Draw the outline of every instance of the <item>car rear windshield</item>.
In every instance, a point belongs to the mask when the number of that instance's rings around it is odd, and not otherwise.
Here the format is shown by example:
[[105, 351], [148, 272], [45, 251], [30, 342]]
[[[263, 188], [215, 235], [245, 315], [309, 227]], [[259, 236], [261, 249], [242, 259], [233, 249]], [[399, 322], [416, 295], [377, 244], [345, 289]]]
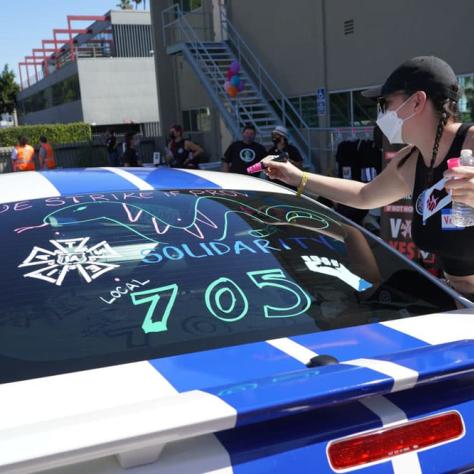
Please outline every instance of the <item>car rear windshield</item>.
[[0, 382], [18, 380], [252, 342], [414, 316], [434, 312], [455, 309], [453, 300], [440, 287], [390, 249], [316, 202], [286, 194], [217, 190], [182, 190], [116, 193], [59, 197], [0, 205], [2, 236], [2, 289], [0, 300]]

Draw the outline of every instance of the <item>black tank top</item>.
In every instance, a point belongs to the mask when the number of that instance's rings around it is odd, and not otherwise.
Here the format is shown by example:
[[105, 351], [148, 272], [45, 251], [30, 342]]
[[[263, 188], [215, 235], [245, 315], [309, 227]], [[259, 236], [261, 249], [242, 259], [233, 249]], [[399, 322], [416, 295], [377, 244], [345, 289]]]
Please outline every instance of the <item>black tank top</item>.
[[[459, 276], [474, 275], [474, 227], [457, 228], [450, 224], [451, 205], [450, 198], [445, 189], [443, 184], [439, 182], [447, 168], [447, 159], [460, 156], [461, 149], [468, 130], [473, 124], [462, 124], [458, 130], [451, 146], [448, 152], [441, 163], [433, 169], [433, 180], [427, 184], [427, 177], [430, 171], [419, 153], [417, 162], [414, 189], [412, 198], [414, 211], [412, 225], [412, 239], [420, 249], [434, 253], [438, 258], [444, 271], [449, 274]], [[432, 189], [429, 196], [422, 197], [426, 188], [430, 189], [434, 184], [439, 184], [436, 188]], [[425, 208], [425, 220], [423, 223], [423, 212]]]
[[173, 157], [170, 163], [171, 168], [172, 167], [180, 168], [184, 167], [184, 163], [188, 156], [189, 152], [185, 148], [185, 139], [175, 142], [171, 141], [169, 147]]

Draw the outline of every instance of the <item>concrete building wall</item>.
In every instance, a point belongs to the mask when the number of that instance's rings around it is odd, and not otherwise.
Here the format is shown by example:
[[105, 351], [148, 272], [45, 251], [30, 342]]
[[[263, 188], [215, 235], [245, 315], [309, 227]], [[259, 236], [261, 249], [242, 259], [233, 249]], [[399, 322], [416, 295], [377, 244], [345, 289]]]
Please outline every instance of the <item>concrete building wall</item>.
[[324, 71], [323, 0], [294, 0], [290, 3], [286, 0], [230, 0], [227, 9], [228, 16], [241, 35], [260, 60], [266, 70], [288, 96], [314, 93], [317, 87], [324, 87]]
[[109, 58], [95, 59], [78, 59], [78, 66], [84, 121], [99, 125], [127, 123], [159, 122], [157, 96], [157, 89], [154, 62], [154, 58]]
[[208, 105], [210, 99], [206, 91], [189, 64], [183, 57], [177, 55], [175, 58], [175, 66], [178, 72], [177, 77], [179, 100], [181, 106], [185, 109], [204, 107]]
[[[390, 72], [405, 59], [416, 56], [433, 54], [446, 60], [458, 74], [474, 72], [472, 20], [474, 16], [474, 2], [470, 0], [455, 0], [448, 4], [443, 0], [399, 0], [395, 2], [372, 0], [326, 0], [326, 18], [328, 73], [328, 88], [332, 90], [338, 89], [363, 87], [369, 85], [382, 83]], [[354, 34], [344, 36], [344, 21], [354, 19]], [[305, 0], [294, 0], [293, 5], [300, 3]]]
[[[444, 0], [398, 0], [394, 2], [375, 0], [294, 0], [290, 3], [285, 0], [229, 0], [227, 10], [232, 22], [272, 76], [288, 96], [314, 93], [317, 88], [326, 86], [329, 90], [360, 88], [382, 82], [391, 71], [404, 60], [413, 56], [433, 54], [445, 58], [458, 74], [474, 72], [473, 55], [468, 53], [474, 45], [474, 37], [472, 33], [472, 19], [474, 15], [474, 2], [470, 0], [456, 0], [449, 7]], [[344, 21], [354, 20], [354, 34], [344, 35]]]
[[150, 15], [148, 11], [126, 10], [110, 10], [111, 24], [125, 24], [129, 25], [138, 24], [151, 24], [151, 20]]
[[161, 11], [169, 6], [168, 0], [154, 0], [150, 6], [152, 23], [154, 27], [155, 45], [156, 71], [158, 86], [158, 95], [160, 107], [160, 115], [162, 119], [163, 126], [167, 127], [171, 124], [181, 122], [181, 110], [210, 106], [210, 98], [189, 64], [181, 55], [170, 56], [166, 51], [166, 46], [163, 40], [162, 23]]

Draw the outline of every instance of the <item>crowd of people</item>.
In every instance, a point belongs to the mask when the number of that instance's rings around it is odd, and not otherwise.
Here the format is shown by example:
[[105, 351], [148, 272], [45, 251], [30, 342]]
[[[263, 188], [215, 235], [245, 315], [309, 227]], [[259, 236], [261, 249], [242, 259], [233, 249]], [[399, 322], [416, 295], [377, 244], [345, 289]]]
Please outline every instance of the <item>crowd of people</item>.
[[[303, 160], [297, 148], [288, 142], [288, 130], [282, 126], [276, 126], [271, 135], [272, 144], [268, 149], [256, 141], [256, 130], [253, 125], [249, 124], [244, 127], [241, 140], [233, 142], [224, 153], [222, 171], [241, 174], [248, 174], [247, 168], [263, 159], [266, 155], [284, 154], [290, 162], [301, 168]], [[166, 143], [164, 154], [164, 163], [172, 168], [199, 169], [199, 164], [205, 153], [203, 147], [185, 136], [181, 125], [176, 124], [170, 128]], [[11, 156], [12, 171], [24, 171], [54, 169], [57, 165], [54, 149], [45, 136], [41, 136], [36, 149], [28, 143], [28, 138], [20, 136]], [[114, 129], [108, 129], [105, 134], [104, 143], [107, 153], [108, 165], [112, 167], [139, 167], [144, 165], [139, 153], [139, 140], [136, 132], [130, 131], [119, 137]]]

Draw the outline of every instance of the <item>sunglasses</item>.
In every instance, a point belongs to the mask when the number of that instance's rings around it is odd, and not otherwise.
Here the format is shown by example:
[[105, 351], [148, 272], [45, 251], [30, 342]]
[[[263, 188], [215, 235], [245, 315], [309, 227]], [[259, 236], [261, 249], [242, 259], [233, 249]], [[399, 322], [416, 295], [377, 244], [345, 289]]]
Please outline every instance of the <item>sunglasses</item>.
[[389, 97], [381, 97], [377, 99], [377, 114], [381, 113], [385, 113], [388, 110], [391, 103], [392, 98], [396, 97], [397, 96], [404, 95], [408, 96], [409, 94], [408, 92], [404, 91], [399, 91], [401, 92], [396, 92], [392, 93]]

